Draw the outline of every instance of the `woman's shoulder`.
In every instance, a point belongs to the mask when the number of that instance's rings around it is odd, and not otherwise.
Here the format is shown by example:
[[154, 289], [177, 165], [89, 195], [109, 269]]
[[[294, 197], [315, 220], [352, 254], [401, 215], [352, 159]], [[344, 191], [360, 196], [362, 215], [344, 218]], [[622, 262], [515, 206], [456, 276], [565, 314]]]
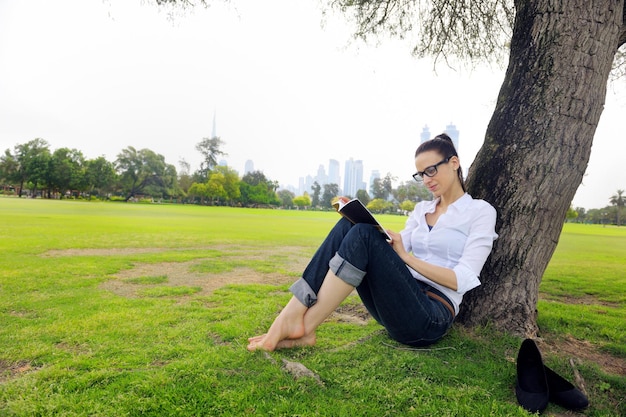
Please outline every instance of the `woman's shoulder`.
[[488, 202], [482, 199], [477, 199], [466, 193], [465, 198], [466, 209], [489, 213], [495, 216], [496, 212], [495, 208]]

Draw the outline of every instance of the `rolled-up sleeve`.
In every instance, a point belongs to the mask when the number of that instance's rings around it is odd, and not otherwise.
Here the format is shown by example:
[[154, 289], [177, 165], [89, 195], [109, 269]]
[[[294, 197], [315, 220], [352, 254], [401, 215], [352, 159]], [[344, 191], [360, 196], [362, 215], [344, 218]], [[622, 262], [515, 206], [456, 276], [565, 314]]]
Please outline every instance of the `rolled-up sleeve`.
[[477, 207], [477, 216], [473, 218], [469, 233], [461, 256], [456, 265], [452, 268], [456, 275], [457, 279], [457, 293], [462, 294], [480, 285], [480, 273], [493, 247], [493, 243], [499, 236], [495, 233], [496, 211], [491, 205], [485, 203]]

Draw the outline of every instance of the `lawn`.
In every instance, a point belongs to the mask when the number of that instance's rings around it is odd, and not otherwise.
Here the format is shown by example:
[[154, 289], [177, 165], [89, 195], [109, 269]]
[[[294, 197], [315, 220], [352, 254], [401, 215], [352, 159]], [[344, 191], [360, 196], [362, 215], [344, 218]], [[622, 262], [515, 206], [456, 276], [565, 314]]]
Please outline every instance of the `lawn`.
[[[518, 406], [514, 395], [515, 359], [521, 340], [486, 327], [469, 329], [456, 325], [445, 339], [428, 349], [409, 349], [390, 340], [379, 325], [369, 319], [357, 297], [350, 297], [318, 331], [318, 346], [270, 353], [246, 351], [246, 337], [264, 331], [289, 297], [288, 289], [337, 218], [337, 213], [166, 205], [155, 205], [0, 198], [0, 415], [5, 416], [519, 416], [529, 415]], [[540, 288], [539, 319], [541, 338], [539, 345], [549, 366], [572, 381], [578, 374], [591, 401], [585, 416], [626, 416], [626, 278], [624, 262], [626, 228], [567, 224]], [[380, 216], [384, 226], [400, 230], [405, 220], [402, 216]], [[569, 415], [563, 409], [551, 404], [544, 415]]]

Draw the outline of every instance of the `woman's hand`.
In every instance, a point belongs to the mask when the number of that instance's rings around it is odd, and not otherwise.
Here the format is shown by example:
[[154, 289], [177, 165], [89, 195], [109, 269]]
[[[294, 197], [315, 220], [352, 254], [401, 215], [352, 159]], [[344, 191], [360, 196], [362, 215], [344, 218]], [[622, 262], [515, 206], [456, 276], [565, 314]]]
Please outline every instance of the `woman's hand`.
[[401, 234], [387, 229], [387, 233], [391, 236], [392, 240], [390, 244], [396, 253], [402, 258], [407, 254], [406, 250], [403, 243]]
[[412, 269], [431, 280], [437, 283], [456, 291], [458, 287], [458, 285], [455, 272], [451, 269], [434, 265], [426, 262], [414, 256], [405, 250], [401, 234], [393, 231], [387, 230], [387, 232], [392, 238], [390, 244], [402, 260]]

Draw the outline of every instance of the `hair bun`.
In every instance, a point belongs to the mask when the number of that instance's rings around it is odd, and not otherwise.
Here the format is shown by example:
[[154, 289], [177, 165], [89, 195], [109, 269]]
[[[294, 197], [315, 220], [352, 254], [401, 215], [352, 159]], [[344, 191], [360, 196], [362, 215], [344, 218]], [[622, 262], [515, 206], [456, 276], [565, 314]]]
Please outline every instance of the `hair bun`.
[[450, 138], [448, 134], [444, 133], [438, 135], [433, 139], [438, 139], [448, 141], [451, 143], [453, 143], [452, 139]]

